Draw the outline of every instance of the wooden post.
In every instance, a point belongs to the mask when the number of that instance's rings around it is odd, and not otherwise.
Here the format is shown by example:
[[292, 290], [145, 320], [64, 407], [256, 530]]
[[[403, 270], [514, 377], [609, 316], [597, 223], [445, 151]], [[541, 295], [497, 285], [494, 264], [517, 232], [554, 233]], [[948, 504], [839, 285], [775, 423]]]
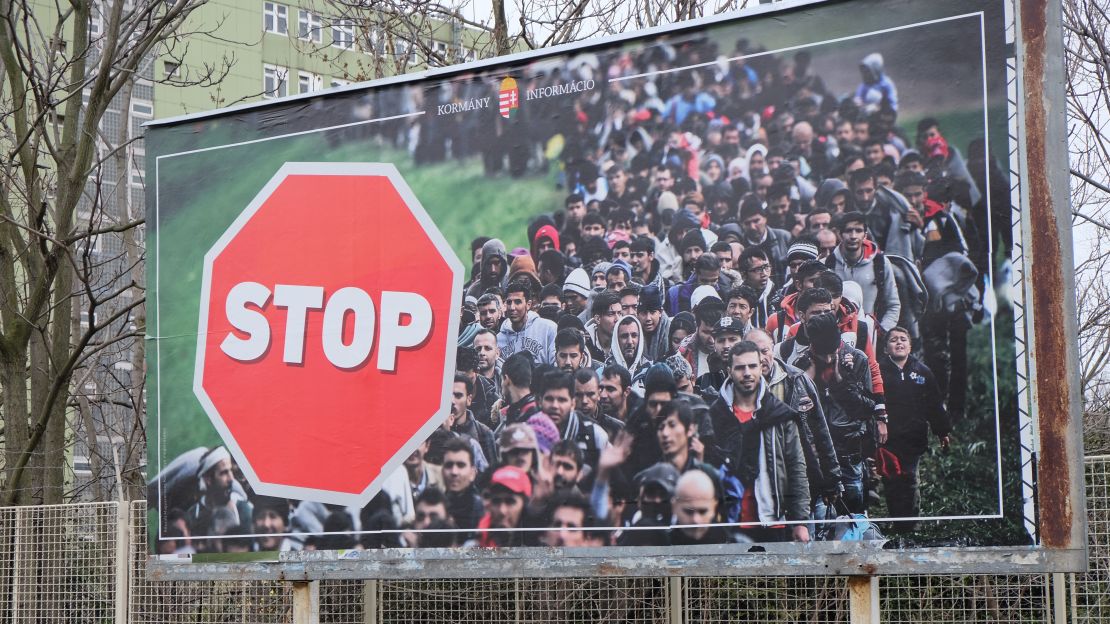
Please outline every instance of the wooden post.
[[293, 585], [293, 624], [320, 624], [320, 604], [319, 581], [295, 581]]
[[878, 576], [852, 576], [848, 579], [850, 599], [850, 624], [880, 624], [879, 580]]

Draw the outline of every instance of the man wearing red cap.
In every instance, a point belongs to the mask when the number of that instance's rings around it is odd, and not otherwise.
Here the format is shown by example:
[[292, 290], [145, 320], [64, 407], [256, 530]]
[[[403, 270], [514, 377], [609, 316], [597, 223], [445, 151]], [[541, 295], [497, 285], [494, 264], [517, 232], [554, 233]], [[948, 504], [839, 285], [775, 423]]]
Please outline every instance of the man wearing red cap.
[[487, 548], [523, 545], [524, 533], [514, 530], [522, 525], [525, 509], [532, 496], [532, 484], [527, 472], [516, 466], [503, 466], [494, 472], [483, 494], [483, 501], [487, 512], [479, 522], [478, 546]]

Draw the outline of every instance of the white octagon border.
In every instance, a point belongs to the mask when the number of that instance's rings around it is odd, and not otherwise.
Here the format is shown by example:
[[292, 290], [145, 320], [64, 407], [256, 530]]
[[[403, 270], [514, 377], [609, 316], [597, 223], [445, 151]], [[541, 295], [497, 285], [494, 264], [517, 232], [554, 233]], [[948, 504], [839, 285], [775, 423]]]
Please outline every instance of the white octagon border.
[[[403, 462], [449, 415], [456, 351], [453, 347], [457, 342], [464, 269], [461, 262], [394, 165], [388, 163], [326, 162], [287, 162], [279, 169], [204, 256], [193, 388], [196, 397], [255, 491], [263, 495], [349, 506], [363, 507], [380, 491], [384, 482]], [[356, 494], [264, 482], [258, 476], [226, 425], [202, 384], [207, 336], [212, 267], [215, 260], [286, 178], [292, 175], [387, 177], [449, 267], [453, 274], [447, 333], [447, 344], [440, 407], [409, 441], [386, 462], [380, 474], [361, 492]]]

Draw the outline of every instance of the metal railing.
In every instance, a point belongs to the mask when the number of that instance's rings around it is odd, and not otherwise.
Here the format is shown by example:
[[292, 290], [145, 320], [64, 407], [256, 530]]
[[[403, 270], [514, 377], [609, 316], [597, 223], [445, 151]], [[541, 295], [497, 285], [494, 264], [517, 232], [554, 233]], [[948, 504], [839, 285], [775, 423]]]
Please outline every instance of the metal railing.
[[[264, 624], [290, 621], [292, 606], [289, 584], [277, 582], [152, 582], [145, 576], [146, 502], [137, 500], [121, 509], [118, 503], [75, 504], [44, 507], [0, 508], [0, 624], [30, 622], [118, 622], [145, 624], [244, 622]], [[760, 577], [421, 580], [417, 581], [325, 581], [321, 583], [321, 622], [339, 623], [468, 622], [545, 623], [582, 621], [644, 624], [688, 622], [848, 622], [848, 584], [843, 577]], [[886, 622], [988, 622], [995, 624], [1070, 620], [1075, 623], [1110, 622], [1110, 455], [1086, 459], [1090, 552], [1090, 571], [1081, 575], [996, 575], [883, 577], [881, 587], [882, 620]]]

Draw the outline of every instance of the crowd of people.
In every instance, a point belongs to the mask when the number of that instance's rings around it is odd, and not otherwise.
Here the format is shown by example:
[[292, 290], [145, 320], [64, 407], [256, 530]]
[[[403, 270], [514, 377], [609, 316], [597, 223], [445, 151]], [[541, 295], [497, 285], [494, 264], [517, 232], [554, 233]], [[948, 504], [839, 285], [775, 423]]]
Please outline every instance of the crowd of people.
[[[404, 547], [672, 545], [838, 539], [834, 517], [872, 512], [884, 500], [886, 517], [906, 519], [884, 529], [910, 532], [920, 514], [918, 466], [932, 439], [946, 448], [954, 421], [966, 416], [967, 334], [981, 313], [983, 278], [989, 273], [991, 216], [985, 196], [997, 190], [983, 140], [971, 143], [966, 162], [936, 117], [921, 119], [911, 137], [897, 124], [902, 100], [878, 53], [858, 60], [860, 82], [849, 94], [833, 95], [813, 69], [809, 52], [708, 64], [717, 51], [704, 41], [613, 54], [589, 69], [600, 77], [648, 76], [614, 83], [609, 92], [579, 95], [571, 129], [537, 121], [528, 131], [535, 146], [562, 132], [563, 205], [533, 219], [527, 229], [528, 247], [510, 249], [498, 238], [477, 237], [471, 246], [472, 275], [466, 285], [449, 419], [410, 456], [368, 507], [356, 509], [254, 496], [224, 448], [198, 449], [186, 472], [201, 485], [195, 497], [164, 505], [162, 552]], [[485, 156], [487, 170], [525, 171], [536, 150]], [[693, 65], [693, 69], [652, 74], [652, 70]], [[731, 57], [754, 51], [742, 40]]]

